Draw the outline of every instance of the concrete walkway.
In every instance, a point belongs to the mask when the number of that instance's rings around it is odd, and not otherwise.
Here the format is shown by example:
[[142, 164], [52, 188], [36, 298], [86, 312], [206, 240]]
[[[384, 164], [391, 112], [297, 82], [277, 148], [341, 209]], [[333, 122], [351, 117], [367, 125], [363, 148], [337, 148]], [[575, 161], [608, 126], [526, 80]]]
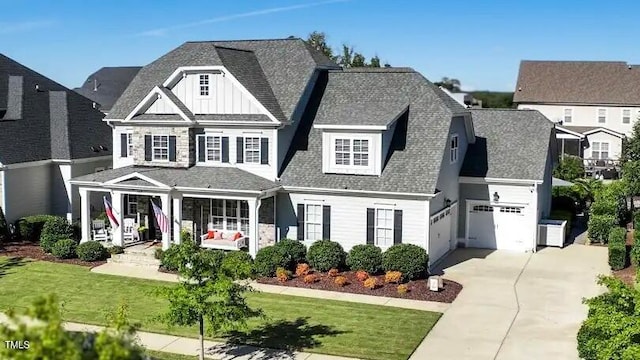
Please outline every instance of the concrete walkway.
[[[395, 298], [321, 290], [273, 285], [251, 282], [251, 286], [255, 289], [262, 292], [286, 295], [335, 300], [351, 302], [371, 304], [418, 310], [438, 312], [445, 312], [452, 305], [445, 303]], [[92, 272], [110, 275], [124, 276], [152, 280], [174, 282], [178, 282], [178, 276], [173, 274], [162, 273], [150, 267], [134, 266], [129, 266], [121, 264], [109, 263], [91, 269]]]
[[595, 283], [597, 275], [611, 273], [607, 264], [607, 248], [579, 245], [571, 245], [563, 249], [555, 248], [545, 248], [534, 254], [525, 254], [475, 249], [458, 249], [440, 265], [446, 277], [463, 284], [464, 289], [412, 355], [411, 359], [501, 360], [514, 359], [524, 360], [531, 359], [578, 359], [576, 335], [582, 321], [586, 318], [587, 308], [582, 302], [582, 298], [595, 296], [604, 290]]

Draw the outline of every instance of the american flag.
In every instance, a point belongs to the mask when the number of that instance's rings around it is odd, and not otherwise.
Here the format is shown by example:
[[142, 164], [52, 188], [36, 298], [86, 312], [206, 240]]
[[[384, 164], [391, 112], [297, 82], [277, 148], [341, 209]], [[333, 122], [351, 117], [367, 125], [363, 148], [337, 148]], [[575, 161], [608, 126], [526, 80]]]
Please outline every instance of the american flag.
[[114, 228], [118, 228], [119, 224], [115, 216], [114, 215], [114, 211], [111, 204], [107, 199], [105, 195], [103, 198], [104, 202], [105, 210], [107, 216], [111, 223]]
[[155, 204], [155, 202], [151, 201], [156, 221], [162, 233], [168, 233], [169, 231], [169, 224], [167, 216], [165, 215], [160, 207]]

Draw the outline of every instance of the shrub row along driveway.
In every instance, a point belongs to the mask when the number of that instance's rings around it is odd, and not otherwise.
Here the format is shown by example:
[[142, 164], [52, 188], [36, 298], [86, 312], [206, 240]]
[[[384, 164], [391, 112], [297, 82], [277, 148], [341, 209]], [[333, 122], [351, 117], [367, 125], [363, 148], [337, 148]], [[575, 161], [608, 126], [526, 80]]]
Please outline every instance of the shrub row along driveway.
[[596, 283], [597, 274], [609, 274], [606, 247], [572, 245], [564, 249], [544, 248], [534, 254], [523, 254], [475, 249], [459, 249], [446, 259], [441, 267], [446, 277], [462, 284], [464, 289], [413, 355], [411, 359], [472, 359], [476, 360], [493, 359], [578, 359], [576, 335], [581, 323], [586, 317], [587, 308], [581, 302], [583, 297], [592, 297], [604, 291]]

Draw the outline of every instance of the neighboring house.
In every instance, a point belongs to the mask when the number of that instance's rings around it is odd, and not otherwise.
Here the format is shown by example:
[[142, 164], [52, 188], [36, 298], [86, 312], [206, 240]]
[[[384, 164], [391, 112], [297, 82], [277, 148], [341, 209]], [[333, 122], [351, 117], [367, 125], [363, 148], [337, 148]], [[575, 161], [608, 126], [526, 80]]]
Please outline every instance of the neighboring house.
[[[343, 69], [298, 39], [275, 40], [187, 42], [142, 69], [104, 120], [113, 126], [114, 169], [73, 179], [82, 199], [82, 240], [89, 241], [92, 215], [87, 199], [94, 192], [110, 196], [119, 223], [130, 217], [141, 225], [156, 228], [151, 201], [160, 207], [170, 221], [171, 232], [161, 234], [151, 229], [163, 242], [163, 248], [180, 241], [181, 230], [186, 229], [200, 240], [210, 226], [231, 235], [239, 231], [248, 239], [249, 252], [254, 256], [258, 249], [285, 237], [301, 240], [308, 245], [321, 238], [340, 242], [346, 250], [357, 244], [373, 243], [384, 249], [398, 243], [416, 244], [428, 250], [432, 264], [460, 244], [525, 251], [536, 249], [537, 222], [549, 212], [552, 124], [536, 111], [478, 111], [482, 131], [477, 139], [473, 123], [476, 112], [464, 108], [417, 72], [407, 68], [371, 68]], [[475, 220], [465, 227], [466, 212], [480, 211], [476, 206], [486, 206], [498, 223], [520, 224], [515, 233], [489, 228]], [[460, 176], [467, 155], [496, 167]], [[510, 120], [509, 128], [526, 127], [526, 133], [502, 136], [499, 130]], [[466, 240], [478, 233], [478, 226], [496, 241]], [[121, 245], [126, 234], [121, 227], [117, 227], [112, 242]], [[527, 171], [506, 172], [505, 168], [519, 169], [526, 164]], [[202, 246], [217, 247], [215, 241], [204, 240]]]
[[633, 125], [638, 119], [640, 108], [640, 68], [623, 62], [585, 61], [522, 61], [513, 100], [520, 109], [536, 109], [557, 124], [558, 147], [561, 152], [582, 157], [588, 162], [615, 163], [621, 155], [623, 139], [631, 134]]
[[8, 221], [12, 222], [23, 216], [39, 214], [54, 214], [72, 217], [73, 210], [71, 203], [78, 204], [78, 193], [73, 195], [66, 181], [71, 178], [111, 167], [111, 130], [102, 120], [103, 114], [94, 108], [91, 101], [5, 56], [0, 54], [0, 203]]
[[142, 67], [136, 67], [103, 67], [88, 77], [81, 87], [73, 89], [76, 92], [95, 102], [99, 110], [107, 114]]

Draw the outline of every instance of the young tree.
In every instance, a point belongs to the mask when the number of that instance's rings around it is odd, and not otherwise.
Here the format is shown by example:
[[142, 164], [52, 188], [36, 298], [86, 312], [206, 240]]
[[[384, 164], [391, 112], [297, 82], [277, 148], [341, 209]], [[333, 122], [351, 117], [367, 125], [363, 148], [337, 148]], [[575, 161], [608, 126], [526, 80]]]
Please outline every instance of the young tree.
[[186, 241], [177, 246], [177, 250], [170, 253], [173, 258], [170, 262], [178, 264], [178, 272], [182, 281], [174, 287], [158, 287], [158, 293], [169, 301], [169, 308], [167, 312], [159, 316], [159, 320], [169, 325], [188, 326], [199, 324], [200, 360], [204, 359], [204, 348], [205, 320], [207, 327], [207, 334], [211, 335], [221, 332], [245, 327], [247, 319], [262, 315], [261, 311], [250, 308], [245, 301], [244, 293], [252, 289], [248, 286], [234, 281], [249, 275], [222, 265], [224, 253], [218, 251], [204, 250], [192, 241]]
[[326, 41], [326, 34], [323, 32], [314, 31], [308, 35], [306, 42], [310, 45], [317, 50], [321, 52], [325, 55], [330, 59], [334, 59], [333, 51]]
[[380, 59], [377, 55], [373, 57], [372, 57], [368, 66], [371, 67], [377, 67], [377, 68], [381, 67]]
[[580, 178], [584, 177], [584, 167], [582, 159], [576, 156], [565, 155], [563, 159], [559, 162], [557, 166], [553, 172], [553, 176], [554, 176], [567, 181], [573, 181]]
[[365, 67], [367, 66], [366, 62], [366, 58], [361, 54], [357, 52], [353, 55], [351, 66], [352, 67]]

